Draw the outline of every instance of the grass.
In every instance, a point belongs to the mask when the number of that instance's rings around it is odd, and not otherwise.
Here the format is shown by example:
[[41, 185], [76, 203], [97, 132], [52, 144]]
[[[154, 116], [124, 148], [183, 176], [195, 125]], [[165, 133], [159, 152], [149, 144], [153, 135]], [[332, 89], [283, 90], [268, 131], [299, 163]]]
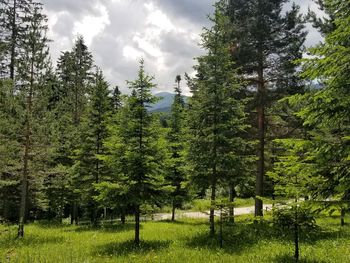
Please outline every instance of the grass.
[[[291, 236], [279, 233], [264, 221], [258, 223], [254, 223], [251, 216], [241, 216], [236, 219], [236, 224], [232, 226], [227, 225], [224, 229], [224, 248], [220, 249], [218, 244], [217, 237], [208, 238], [208, 225], [206, 220], [189, 220], [174, 222], [148, 222], [142, 223], [141, 234], [142, 242], [140, 247], [135, 247], [132, 242], [133, 234], [133, 223], [128, 223], [124, 225], [107, 225], [96, 228], [86, 226], [52, 225], [41, 223], [37, 223], [26, 226], [25, 239], [15, 240], [16, 226], [0, 226], [0, 262], [118, 262], [270, 262], [293, 262], [293, 244]], [[331, 217], [323, 217], [318, 220], [320, 227], [316, 232], [303, 236], [301, 242], [301, 262], [349, 262], [350, 256], [350, 228], [347, 224], [344, 228], [339, 228], [339, 218]]]
[[[203, 212], [209, 210], [211, 205], [211, 201], [208, 199], [194, 199], [189, 206], [189, 210], [194, 211], [199, 211]], [[246, 207], [254, 206], [255, 204], [255, 199], [253, 198], [235, 198], [234, 201], [234, 206], [235, 208]], [[286, 200], [282, 198], [278, 198], [274, 201], [270, 198], [265, 198], [264, 196], [263, 200], [263, 204], [271, 204], [274, 202], [285, 202]]]

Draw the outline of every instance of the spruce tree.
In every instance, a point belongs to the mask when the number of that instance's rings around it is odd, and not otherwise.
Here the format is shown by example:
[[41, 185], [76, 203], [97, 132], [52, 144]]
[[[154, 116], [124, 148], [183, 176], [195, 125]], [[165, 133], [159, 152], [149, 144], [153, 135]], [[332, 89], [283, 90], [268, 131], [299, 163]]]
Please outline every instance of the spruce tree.
[[333, 30], [327, 30], [325, 33], [325, 42], [309, 49], [311, 57], [302, 59], [301, 63], [303, 70], [303, 76], [307, 79], [321, 83], [321, 88], [313, 91], [302, 96], [295, 96], [290, 99], [295, 104], [302, 105], [301, 109], [296, 113], [302, 120], [304, 125], [308, 130], [307, 136], [312, 143], [309, 151], [316, 155], [315, 160], [318, 174], [323, 177], [323, 183], [319, 185], [316, 194], [324, 199], [331, 197], [336, 201], [343, 202], [341, 213], [344, 215], [348, 205], [348, 201], [350, 197], [349, 185], [349, 142], [350, 104], [349, 83], [348, 76], [350, 72], [347, 66], [350, 61], [349, 51], [350, 47], [349, 39], [350, 33], [349, 27], [350, 15], [349, 9], [350, 5], [350, 1], [324, 0], [324, 5], [330, 8], [333, 7], [333, 19]]
[[116, 87], [113, 89], [111, 100], [111, 104], [114, 111], [117, 112], [122, 106], [122, 99], [121, 92], [118, 86], [114, 86]]
[[236, 168], [240, 166], [241, 158], [238, 153], [240, 148], [244, 147], [244, 143], [239, 134], [247, 128], [245, 124], [244, 104], [237, 99], [241, 86], [236, 74], [232, 69], [232, 61], [229, 55], [229, 47], [226, 43], [229, 27], [229, 20], [224, 14], [224, 1], [217, 3], [215, 13], [211, 19], [214, 24], [211, 29], [206, 29], [202, 36], [203, 46], [207, 51], [207, 54], [198, 58], [198, 65], [196, 68], [198, 72], [198, 76], [194, 81], [193, 95], [190, 100], [189, 110], [190, 142], [189, 157], [192, 163], [193, 169], [193, 179], [197, 184], [209, 187], [211, 192], [210, 196], [211, 200], [210, 217], [210, 235], [215, 235], [214, 219], [215, 203], [217, 195], [217, 188], [219, 184], [225, 184], [233, 174], [237, 174]]
[[13, 90], [12, 81], [8, 80], [0, 80], [0, 201], [0, 219], [7, 221], [16, 221], [18, 217], [18, 211], [20, 191], [19, 192], [20, 174], [22, 164], [21, 155], [21, 147], [19, 135], [21, 132], [22, 127], [21, 123], [23, 120], [21, 116], [23, 116], [23, 109], [21, 101], [21, 98], [13, 94]]
[[70, 181], [71, 187], [70, 191], [71, 213], [71, 218], [72, 222], [78, 223], [78, 202], [81, 198], [81, 193], [78, 189], [74, 189], [78, 182], [79, 178], [72, 167], [74, 163], [74, 157], [77, 152], [80, 135], [82, 128], [81, 121], [86, 113], [88, 98], [91, 92], [92, 72], [93, 63], [92, 56], [84, 42], [84, 40], [81, 36], [77, 38], [71, 51], [66, 51], [60, 56], [57, 67], [57, 72], [59, 84], [56, 90], [56, 95], [59, 100], [58, 106], [56, 110], [60, 124], [57, 125], [56, 138], [56, 149], [56, 153], [62, 155], [56, 157], [58, 162], [57, 166], [63, 165], [67, 167], [70, 175]]
[[243, 79], [247, 82], [248, 92], [254, 91], [256, 114], [256, 137], [259, 142], [258, 149], [258, 161], [256, 181], [256, 191], [255, 216], [263, 216], [263, 206], [261, 198], [264, 194], [263, 190], [265, 170], [266, 152], [266, 132], [268, 128], [266, 125], [266, 110], [273, 102], [281, 98], [287, 94], [299, 92], [301, 88], [296, 77], [297, 72], [296, 70], [297, 66], [292, 63], [296, 59], [301, 58], [302, 52], [302, 48], [306, 34], [303, 30], [302, 20], [298, 12], [299, 8], [294, 4], [292, 10], [283, 15], [282, 12], [283, 5], [289, 1], [284, 0], [229, 0], [227, 7], [227, 12], [230, 16], [232, 27], [232, 34], [230, 38], [231, 53], [236, 62], [235, 67], [239, 69], [239, 73]]
[[[29, 181], [35, 182], [38, 167], [36, 165], [45, 155], [41, 155], [43, 147], [46, 143], [44, 134], [45, 134], [47, 126], [45, 123], [45, 108], [42, 106], [46, 104], [43, 80], [43, 76], [48, 64], [48, 40], [46, 36], [47, 27], [46, 24], [46, 16], [42, 14], [42, 6], [39, 4], [32, 4], [29, 9], [26, 19], [26, 29], [25, 36], [21, 44], [22, 49], [19, 60], [18, 75], [20, 86], [19, 92], [24, 101], [25, 108], [22, 139], [21, 142], [23, 146], [23, 162], [21, 180], [21, 195], [19, 219], [18, 237], [23, 237], [24, 233], [24, 226], [28, 205], [28, 191], [30, 188]], [[35, 158], [32, 157], [35, 151]]]
[[141, 59], [137, 80], [128, 82], [132, 93], [128, 98], [125, 106], [120, 110], [118, 123], [107, 140], [106, 144], [109, 155], [103, 158], [111, 165], [115, 178], [115, 183], [109, 187], [119, 192], [119, 199], [124, 199], [125, 203], [133, 208], [135, 219], [135, 236], [134, 241], [137, 246], [140, 242], [140, 218], [142, 205], [147, 204], [153, 205], [157, 203], [163, 192], [164, 180], [164, 174], [165, 142], [161, 135], [159, 120], [146, 109], [157, 100], [151, 93], [151, 89], [155, 87], [153, 83], [153, 77], [148, 76], [144, 70], [144, 63]]
[[103, 143], [107, 136], [107, 121], [112, 109], [109, 99], [110, 92], [108, 89], [108, 84], [104, 79], [102, 73], [99, 69], [95, 75], [94, 84], [92, 88], [89, 106], [87, 112], [86, 118], [83, 122], [82, 127], [83, 127], [80, 146], [78, 150], [75, 167], [75, 171], [77, 176], [74, 188], [81, 189], [83, 197], [82, 200], [86, 203], [92, 224], [97, 224], [98, 211], [98, 207], [92, 196], [96, 196], [94, 185], [106, 180], [110, 176], [109, 171], [102, 161], [97, 156], [105, 154], [105, 151]]
[[18, 65], [18, 61], [21, 50], [21, 42], [26, 33], [26, 20], [30, 9], [32, 4], [36, 4], [37, 2], [26, 0], [0, 0], [0, 33], [0, 68], [1, 72], [0, 76], [7, 77], [14, 81]]
[[181, 76], [177, 74], [175, 81], [176, 83], [174, 101], [171, 107], [171, 116], [169, 122], [169, 128], [167, 136], [167, 140], [169, 145], [170, 156], [167, 171], [166, 180], [173, 188], [170, 194], [172, 209], [172, 221], [175, 221], [175, 212], [176, 208], [180, 208], [188, 193], [187, 180], [186, 149], [185, 108], [185, 103], [180, 86]]

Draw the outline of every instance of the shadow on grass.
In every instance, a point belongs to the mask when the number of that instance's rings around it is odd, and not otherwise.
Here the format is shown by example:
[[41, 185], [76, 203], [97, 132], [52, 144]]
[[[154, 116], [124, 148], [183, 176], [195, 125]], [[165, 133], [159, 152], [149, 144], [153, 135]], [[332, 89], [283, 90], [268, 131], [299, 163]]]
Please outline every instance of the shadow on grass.
[[167, 223], [177, 225], [190, 225], [195, 226], [204, 225], [208, 224], [207, 220], [200, 220], [202, 221], [196, 220], [190, 220], [192, 219], [186, 220], [178, 220], [172, 221], [168, 219], [169, 220], [154, 221], [152, 222], [159, 223]]
[[[76, 226], [75, 228], [71, 229], [67, 229], [66, 232], [93, 232], [97, 231], [102, 232], [108, 232], [112, 233], [121, 232], [125, 232], [134, 230], [134, 223], [126, 223], [124, 224], [107, 224], [96, 226], [87, 225], [81, 226]], [[142, 229], [142, 225], [140, 225], [140, 229]]]
[[41, 228], [50, 229], [58, 229], [69, 228], [73, 226], [70, 224], [64, 224], [60, 222], [56, 221], [40, 220], [41, 221], [36, 221], [32, 224]]
[[[295, 263], [296, 261], [294, 257], [295, 256], [286, 255], [282, 255], [277, 257], [273, 260], [273, 263]], [[303, 258], [299, 259], [298, 263], [325, 263], [325, 261], [315, 260], [310, 260], [306, 258], [307, 259]]]
[[31, 235], [26, 235], [22, 238], [17, 239], [13, 236], [3, 239], [0, 240], [0, 248], [6, 248], [17, 247], [15, 248], [22, 247], [29, 247], [50, 244], [60, 243], [64, 242], [64, 238], [60, 236], [43, 236], [35, 235], [29, 234]]
[[135, 245], [133, 241], [128, 241], [120, 243], [114, 242], [116, 243], [105, 244], [107, 245], [100, 246], [96, 249], [95, 254], [105, 256], [119, 256], [126, 255], [134, 253], [139, 254], [145, 254], [151, 251], [156, 251], [168, 248], [170, 244], [170, 241], [161, 241], [154, 240], [150, 241], [141, 241], [139, 246]]
[[[277, 229], [267, 222], [260, 223], [237, 223], [234, 225], [228, 225], [224, 226], [223, 237], [223, 245], [222, 252], [230, 254], [238, 254], [256, 245], [261, 241], [274, 241], [284, 243], [289, 241], [292, 246], [294, 243], [294, 236], [292, 231], [282, 231]], [[309, 232], [305, 232], [300, 235], [300, 245], [302, 246], [306, 244], [312, 245], [321, 240], [333, 240], [341, 238], [349, 238], [349, 233], [338, 231], [328, 231], [318, 228]], [[214, 237], [209, 237], [209, 224], [208, 226], [208, 232], [204, 232], [197, 235], [186, 240], [186, 245], [191, 248], [205, 248], [217, 251], [220, 247], [218, 233]], [[282, 262], [291, 262], [289, 261], [279, 261]], [[307, 262], [314, 262], [312, 261], [304, 261]], [[218, 225], [216, 229], [218, 231]]]
[[[226, 253], [232, 254], [236, 254], [247, 249], [257, 243], [259, 238], [260, 240], [262, 235], [258, 235], [253, 229], [252, 230], [250, 225], [240, 224], [239, 225], [229, 226], [225, 227], [223, 234], [223, 246], [222, 251]], [[219, 242], [218, 234], [212, 237], [210, 236], [208, 232], [204, 232], [192, 237], [187, 240], [186, 245], [191, 248], [204, 248], [212, 250], [217, 250], [221, 249]], [[209, 226], [208, 229], [209, 232]]]

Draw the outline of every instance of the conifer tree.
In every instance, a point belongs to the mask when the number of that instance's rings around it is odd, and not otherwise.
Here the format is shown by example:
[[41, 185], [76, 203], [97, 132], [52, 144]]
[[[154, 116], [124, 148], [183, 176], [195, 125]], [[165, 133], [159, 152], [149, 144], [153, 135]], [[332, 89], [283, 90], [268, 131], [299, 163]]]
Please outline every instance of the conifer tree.
[[[326, 0], [322, 3], [332, 11], [333, 29], [325, 31], [325, 43], [316, 46], [308, 50], [312, 57], [302, 59], [303, 75], [306, 79], [317, 81], [321, 83], [322, 88], [306, 94], [292, 97], [291, 102], [302, 106], [297, 115], [302, 119], [304, 126], [308, 128], [308, 138], [312, 143], [309, 151], [316, 155], [315, 160], [318, 174], [322, 175], [324, 184], [319, 184], [316, 193], [324, 199], [328, 198], [332, 196], [334, 200], [343, 201], [343, 205], [347, 203], [350, 197], [349, 184], [349, 176], [350, 172], [349, 165], [349, 140], [350, 136], [349, 129], [350, 104], [349, 83], [348, 76], [350, 72], [347, 66], [350, 62], [349, 50], [350, 46], [349, 40], [350, 32], [349, 28], [350, 14], [349, 9], [350, 5], [349, 1]], [[341, 212], [344, 216], [346, 206], [344, 205]]]
[[20, 97], [13, 95], [12, 82], [9, 80], [0, 80], [0, 201], [0, 217], [4, 220], [15, 221], [18, 217], [19, 195], [20, 197], [19, 187], [21, 166], [22, 162], [21, 157], [21, 146], [18, 135], [21, 133], [21, 124], [23, 113], [23, 109]]
[[255, 105], [257, 117], [256, 118], [256, 137], [259, 141], [258, 150], [258, 161], [256, 183], [256, 191], [255, 216], [263, 216], [263, 205], [260, 197], [264, 194], [263, 190], [265, 170], [266, 152], [266, 132], [268, 128], [266, 125], [266, 111], [273, 102], [289, 94], [299, 92], [302, 88], [297, 78], [296, 65], [292, 64], [295, 59], [301, 58], [303, 45], [306, 35], [304, 31], [301, 17], [298, 13], [299, 7], [293, 5], [292, 9], [284, 15], [282, 13], [282, 6], [289, 1], [283, 0], [243, 0], [229, 0], [227, 7], [227, 12], [230, 16], [232, 27], [232, 34], [230, 38], [231, 53], [236, 62], [235, 67], [239, 69], [239, 73], [243, 79], [247, 82], [248, 91], [254, 91]]
[[95, 82], [92, 87], [90, 101], [86, 118], [83, 122], [82, 126], [83, 128], [80, 146], [78, 150], [75, 167], [75, 171], [77, 172], [77, 176], [74, 188], [81, 189], [83, 195], [83, 199], [86, 203], [92, 223], [97, 224], [98, 208], [96, 202], [91, 198], [97, 194], [95, 194], [94, 185], [109, 178], [109, 171], [102, 161], [97, 156], [105, 154], [105, 151], [103, 143], [107, 136], [107, 121], [112, 109], [109, 99], [108, 83], [104, 79], [102, 73], [99, 69], [95, 75]]
[[147, 108], [157, 100], [151, 93], [151, 89], [155, 87], [153, 83], [153, 78], [145, 73], [143, 60], [141, 60], [137, 80], [128, 82], [132, 93], [128, 98], [126, 104], [119, 112], [117, 125], [106, 142], [107, 150], [109, 154], [103, 158], [112, 167], [115, 178], [115, 184], [105, 185], [105, 189], [112, 189], [117, 192], [118, 198], [128, 205], [132, 207], [135, 215], [135, 236], [134, 241], [137, 246], [140, 242], [140, 218], [142, 205], [146, 204], [157, 205], [158, 200], [164, 191], [164, 159], [166, 154], [164, 136], [161, 136], [161, 132], [158, 118], [150, 113]]
[[111, 104], [114, 111], [117, 112], [122, 106], [122, 99], [121, 92], [118, 86], [114, 86], [116, 87], [113, 89], [111, 100]]
[[[20, 54], [18, 71], [20, 87], [20, 94], [24, 101], [25, 108], [23, 130], [23, 137], [21, 142], [23, 146], [23, 162], [21, 180], [21, 195], [19, 219], [18, 237], [23, 237], [24, 233], [24, 227], [25, 219], [28, 207], [28, 197], [29, 181], [31, 178], [34, 183], [38, 172], [36, 164], [41, 161], [44, 155], [41, 155], [43, 145], [46, 144], [44, 135], [47, 127], [45, 123], [45, 110], [42, 106], [46, 104], [45, 99], [45, 94], [43, 82], [43, 76], [48, 64], [48, 40], [46, 36], [47, 27], [46, 24], [46, 17], [42, 13], [42, 5], [33, 3], [30, 7], [26, 20], [26, 26], [25, 37], [22, 41], [21, 45], [22, 49]], [[36, 150], [38, 150], [35, 155], [35, 158], [31, 157]]]
[[59, 162], [58, 166], [63, 165], [67, 167], [70, 175], [71, 189], [71, 221], [78, 224], [78, 201], [81, 197], [80, 189], [73, 189], [79, 179], [73, 168], [71, 169], [74, 163], [74, 157], [79, 146], [78, 144], [82, 128], [81, 121], [86, 113], [88, 98], [91, 92], [92, 71], [93, 63], [92, 56], [84, 42], [84, 39], [80, 36], [76, 40], [72, 50], [64, 52], [59, 59], [57, 67], [57, 71], [58, 79], [60, 84], [57, 89], [56, 94], [60, 101], [56, 110], [61, 123], [57, 127], [58, 129], [56, 133], [58, 145], [56, 146], [61, 155], [56, 157]]
[[189, 113], [190, 137], [190, 143], [189, 156], [193, 166], [194, 180], [198, 184], [210, 187], [211, 195], [210, 224], [210, 234], [215, 235], [214, 220], [214, 214], [217, 188], [219, 184], [227, 183], [228, 179], [233, 175], [235, 170], [239, 165], [241, 157], [238, 155], [239, 149], [243, 147], [244, 143], [239, 134], [246, 129], [245, 121], [244, 106], [242, 102], [236, 99], [239, 93], [241, 85], [236, 74], [232, 69], [232, 63], [229, 53], [229, 47], [226, 43], [229, 27], [229, 20], [224, 14], [224, 0], [216, 4], [215, 14], [211, 19], [214, 24], [212, 28], [205, 30], [202, 36], [203, 42], [203, 47], [207, 50], [207, 54], [198, 58], [198, 67], [197, 65], [198, 77], [194, 81], [195, 88], [190, 103]]
[[176, 208], [180, 208], [188, 193], [186, 167], [186, 143], [185, 114], [185, 103], [180, 86], [181, 76], [177, 74], [175, 81], [176, 83], [174, 101], [171, 108], [171, 116], [169, 122], [169, 128], [167, 138], [169, 145], [170, 156], [167, 171], [166, 179], [171, 186], [174, 187], [170, 194], [172, 207], [172, 221], [175, 221], [175, 212]]
[[15, 77], [16, 71], [18, 64], [19, 55], [21, 51], [21, 41], [25, 36], [26, 32], [26, 22], [27, 16], [32, 4], [36, 2], [25, 0], [1, 0], [0, 3], [0, 48], [0, 69], [1, 73], [0, 76], [8, 77], [13, 81], [15, 81]]
[[[278, 157], [273, 170], [267, 174], [272, 177], [275, 183], [274, 189], [277, 195], [293, 200], [291, 207], [292, 216], [291, 221], [292, 225], [290, 226], [294, 231], [294, 244], [295, 248], [294, 253], [295, 261], [299, 262], [299, 237], [300, 228], [308, 219], [301, 216], [302, 203], [301, 202], [302, 197], [305, 197], [306, 193], [310, 194], [314, 193], [318, 186], [322, 181], [317, 174], [317, 167], [315, 163], [315, 157], [313, 152], [309, 152], [312, 142], [306, 140], [292, 138], [294, 139], [288, 139], [276, 140], [275, 142], [282, 150]], [[282, 207], [281, 210], [285, 210], [290, 208]]]

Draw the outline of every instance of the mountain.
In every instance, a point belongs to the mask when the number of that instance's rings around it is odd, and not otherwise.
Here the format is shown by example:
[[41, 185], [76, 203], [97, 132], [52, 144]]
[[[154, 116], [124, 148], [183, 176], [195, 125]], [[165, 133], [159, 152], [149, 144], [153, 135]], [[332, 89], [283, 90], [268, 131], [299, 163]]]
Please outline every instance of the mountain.
[[[149, 109], [150, 112], [170, 112], [171, 110], [171, 105], [172, 105], [174, 100], [175, 94], [168, 92], [161, 92], [154, 95], [159, 98], [159, 101], [151, 106]], [[184, 96], [186, 102], [187, 99], [187, 98], [188, 97]]]

